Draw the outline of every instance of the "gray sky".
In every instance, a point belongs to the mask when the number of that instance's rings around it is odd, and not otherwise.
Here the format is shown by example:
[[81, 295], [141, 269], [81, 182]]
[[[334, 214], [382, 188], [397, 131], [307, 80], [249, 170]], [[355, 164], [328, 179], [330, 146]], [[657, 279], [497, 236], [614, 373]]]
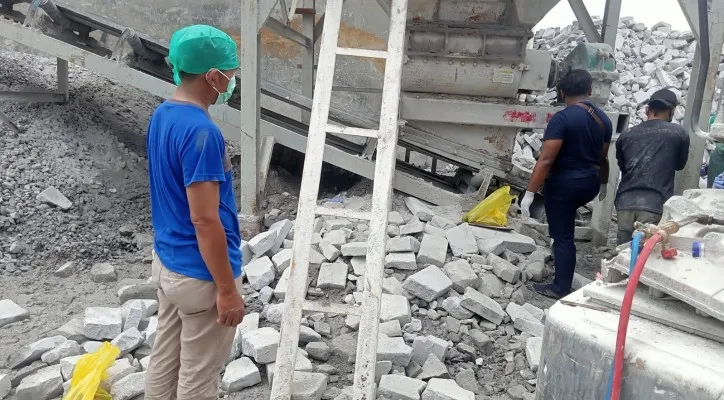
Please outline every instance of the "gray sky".
[[[648, 28], [660, 21], [664, 21], [670, 23], [675, 30], [687, 31], [690, 29], [677, 0], [622, 0], [622, 5], [621, 16], [633, 16], [637, 22], [643, 22]], [[559, 4], [555, 7], [546, 16], [538, 25], [536, 29], [551, 27], [561, 27], [569, 25], [576, 19], [567, 0], [561, 0]], [[592, 16], [598, 15], [603, 17], [605, 0], [584, 0], [585, 5]]]

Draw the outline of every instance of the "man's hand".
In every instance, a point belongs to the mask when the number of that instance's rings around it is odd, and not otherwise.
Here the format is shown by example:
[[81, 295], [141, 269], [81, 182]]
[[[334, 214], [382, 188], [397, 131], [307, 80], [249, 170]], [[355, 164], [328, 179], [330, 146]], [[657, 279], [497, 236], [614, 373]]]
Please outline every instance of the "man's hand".
[[223, 292], [219, 291], [217, 295], [217, 302], [216, 302], [218, 313], [218, 318], [217, 322], [221, 325], [232, 327], [239, 325], [242, 321], [245, 315], [245, 302], [239, 293], [235, 290], [228, 292]]
[[535, 195], [533, 192], [527, 191], [526, 191], [524, 196], [520, 203], [521, 213], [523, 217], [529, 218], [530, 216], [530, 207], [534, 199]]
[[598, 197], [599, 201], [603, 201], [606, 198], [607, 194], [608, 185], [606, 184], [601, 184], [600, 189], [599, 195]]

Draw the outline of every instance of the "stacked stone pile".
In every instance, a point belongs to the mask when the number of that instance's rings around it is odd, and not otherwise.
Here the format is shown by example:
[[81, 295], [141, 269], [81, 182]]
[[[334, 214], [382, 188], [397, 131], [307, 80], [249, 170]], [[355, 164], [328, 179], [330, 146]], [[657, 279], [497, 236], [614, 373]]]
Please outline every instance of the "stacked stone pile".
[[[490, 230], [455, 221], [415, 198], [405, 198], [406, 209], [389, 213], [377, 370], [378, 399], [534, 399], [545, 312], [526, 300], [525, 280], [541, 281], [550, 274], [550, 254], [543, 235], [532, 235], [535, 229], [518, 229], [533, 237], [519, 233]], [[48, 333], [45, 337], [18, 348], [5, 363], [10, 372], [0, 376], [0, 400], [10, 393], [14, 399], [55, 399], [67, 390], [75, 364], [83, 353], [95, 351], [103, 341], [110, 341], [121, 348], [121, 355], [109, 371], [109, 377], [105, 384], [116, 400], [142, 399], [144, 374], [155, 337], [158, 305], [154, 285], [150, 281], [125, 279], [118, 282], [120, 307], [88, 307], [83, 314]], [[247, 316], [237, 330], [222, 378], [222, 390], [233, 395], [271, 384], [274, 368], [294, 237], [293, 221], [285, 219], [271, 223], [268, 230], [243, 243], [246, 277]], [[349, 399], [353, 377], [359, 317], [313, 313], [303, 316], [293, 389], [295, 399]], [[368, 226], [360, 221], [320, 217], [314, 222], [308, 300], [361, 305]], [[0, 324], [10, 324], [33, 316], [9, 300], [0, 301]], [[107, 283], [118, 279], [113, 264], [101, 263], [91, 267], [92, 281]], [[325, 203], [325, 207], [360, 207], [356, 202]]]
[[[645, 103], [655, 91], [664, 88], [672, 90], [682, 103], [675, 109], [674, 122], [683, 122], [688, 89], [690, 85], [692, 64], [697, 44], [694, 35], [689, 31], [682, 32], [673, 30], [670, 24], [663, 22], [657, 23], [649, 29], [643, 23], [638, 23], [631, 17], [620, 18], [614, 52], [617, 69], [620, 74], [619, 80], [613, 84], [607, 106], [613, 110], [630, 115], [629, 125], [635, 125], [645, 120]], [[549, 28], [537, 31], [534, 38], [534, 48], [549, 51], [557, 60], [563, 60], [579, 43], [587, 41], [584, 32], [575, 23], [564, 28]], [[514, 165], [525, 172], [530, 172], [537, 158], [543, 131], [537, 130], [533, 132], [523, 132], [518, 135], [513, 158]], [[541, 95], [526, 95], [526, 101], [547, 104], [556, 100], [556, 92], [552, 89]], [[724, 77], [724, 62], [719, 69], [715, 99], [712, 112], [716, 111], [722, 81]], [[594, 18], [594, 23], [600, 31], [602, 18]]]

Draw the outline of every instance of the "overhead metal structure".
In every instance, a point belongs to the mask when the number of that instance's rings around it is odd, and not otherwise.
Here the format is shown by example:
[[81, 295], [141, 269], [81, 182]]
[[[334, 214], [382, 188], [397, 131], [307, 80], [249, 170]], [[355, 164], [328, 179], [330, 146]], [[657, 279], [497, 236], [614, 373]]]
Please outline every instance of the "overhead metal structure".
[[[543, 128], [558, 106], [521, 102], [522, 95], [542, 92], [556, 85], [558, 77], [570, 66], [555, 63], [548, 52], [528, 49], [533, 28], [560, 0], [490, 0], [484, 1], [410, 0], [407, 24], [400, 113], [405, 123], [397, 140], [401, 150], [394, 182], [396, 189], [434, 204], [449, 205], [461, 203], [460, 190], [474, 194], [478, 188], [469, 186], [485, 171], [493, 172], [495, 179], [521, 188], [526, 182], [515, 174], [510, 158], [516, 134], [521, 130]], [[274, 143], [305, 152], [315, 68], [313, 55], [326, 15], [315, 15], [315, 0], [241, 0], [242, 32], [240, 95], [238, 91], [228, 106], [211, 107], [228, 140], [241, 143], [242, 180], [241, 213], [255, 216], [265, 177], [265, 164]], [[66, 61], [124, 83], [166, 98], [174, 89], [169, 71], [162, 59], [168, 54], [165, 44], [112, 21], [51, 0], [44, 0], [30, 4], [16, 0], [0, 0], [0, 36], [58, 57], [59, 89], [48, 93], [1, 93], [2, 98], [65, 102], [68, 93]], [[265, 27], [293, 42], [301, 51], [301, 94], [261, 79], [260, 28]], [[374, 176], [375, 138], [356, 141], [329, 134], [323, 160], [372, 180]], [[609, 45], [586, 46], [582, 54], [603, 60], [612, 53], [610, 45], [615, 44], [621, 0], [607, 0], [600, 32], [580, 0], [569, 0], [588, 36]], [[613, 207], [613, 195], [594, 205], [594, 239], [599, 244], [606, 239]], [[377, 125], [376, 118], [355, 114], [356, 110], [330, 108], [330, 117], [346, 128], [369, 128]], [[713, 13], [710, 23], [712, 59], [707, 78], [715, 75], [722, 41], [720, 14]], [[677, 182], [677, 190], [693, 186], [702, 141], [693, 141], [691, 161]], [[345, 19], [371, 12], [390, 12], [388, 0], [365, 1], [348, 3], [351, 10]], [[290, 118], [261, 106], [262, 99], [276, 99], [301, 111], [301, 119]], [[599, 91], [605, 96], [614, 72], [608, 66], [594, 71]], [[434, 169], [424, 170], [410, 164], [411, 152], [432, 157]], [[438, 160], [458, 167], [454, 178], [437, 171]], [[610, 114], [618, 131], [627, 128], [627, 115]], [[702, 116], [713, 98], [713, 84], [703, 91]], [[698, 10], [694, 0], [679, 0], [687, 15]], [[132, 51], [125, 56], [117, 43], [128, 43]], [[289, 24], [301, 15], [301, 31]], [[689, 18], [694, 32], [698, 37], [697, 18]], [[609, 193], [614, 193], [617, 182], [611, 178]], [[380, 90], [374, 87], [355, 93], [366, 94]], [[335, 90], [350, 90], [348, 86], [335, 86]], [[717, 0], [710, 6], [716, 10]]]

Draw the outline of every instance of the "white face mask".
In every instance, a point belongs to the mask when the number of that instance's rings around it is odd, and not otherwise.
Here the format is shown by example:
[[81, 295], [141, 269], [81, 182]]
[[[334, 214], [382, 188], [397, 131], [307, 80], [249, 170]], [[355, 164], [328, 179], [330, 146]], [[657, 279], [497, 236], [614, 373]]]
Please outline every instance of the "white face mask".
[[[229, 78], [224, 74], [219, 71], [223, 76], [229, 80], [226, 91], [225, 92], [221, 92], [214, 87], [212, 87], [218, 94], [217, 98], [214, 104], [217, 105], [226, 104], [230, 99], [236, 86], [236, 81], [235, 77]], [[207, 71], [207, 78], [209, 73], [214, 70]]]

